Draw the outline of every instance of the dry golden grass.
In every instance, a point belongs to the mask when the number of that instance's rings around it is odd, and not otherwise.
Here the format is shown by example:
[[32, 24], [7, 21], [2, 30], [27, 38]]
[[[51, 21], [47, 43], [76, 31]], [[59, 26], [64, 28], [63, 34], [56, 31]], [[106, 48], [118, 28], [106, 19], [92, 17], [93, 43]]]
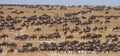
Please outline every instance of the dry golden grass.
[[[48, 25], [44, 25], [46, 26], [30, 26], [28, 29], [24, 28], [20, 31], [12, 31], [12, 32], [7, 29], [6, 29], [2, 31], [0, 31], [0, 35], [1, 34], [5, 33], [10, 35], [10, 38], [6, 39], [7, 40], [0, 39], [0, 41], [15, 42], [18, 44], [18, 48], [22, 46], [22, 44], [26, 42], [30, 42], [33, 43], [34, 46], [37, 46], [40, 42], [44, 42], [43, 41], [35, 40], [28, 40], [24, 41], [14, 40], [13, 38], [18, 35], [25, 34], [30, 34], [28, 35], [34, 34], [38, 36], [42, 34], [46, 34], [54, 32], [55, 28], [55, 27], [59, 27], [59, 31], [62, 36], [62, 38], [60, 39], [54, 39], [46, 42], [59, 42], [64, 41], [66, 40], [61, 30], [62, 29], [62, 25], [54, 25], [53, 27], [49, 28]], [[53, 16], [57, 14], [61, 16], [63, 16], [64, 13], [71, 12], [77, 12], [82, 10], [86, 10], [85, 8], [81, 7], [82, 8], [77, 7], [69, 8], [66, 10], [59, 10], [61, 9], [53, 10], [46, 10], [48, 9], [43, 10], [39, 10], [39, 8], [28, 8], [17, 6], [5, 6], [0, 10], [4, 11], [4, 15], [2, 16], [6, 16], [9, 15], [13, 17], [17, 17], [16, 16], [20, 17], [25, 16], [29, 17], [30, 16], [35, 15], [39, 16], [43, 14], [47, 14]], [[5, 53], [0, 54], [0, 56], [120, 56], [120, 52], [116, 53], [111, 52], [109, 53], [92, 54], [86, 54], [83, 52], [82, 54], [78, 54], [72, 53], [74, 54], [69, 54], [63, 53], [61, 54], [53, 52], [54, 53], [44, 52], [38, 52], [22, 53], [9, 53], [3, 52]], [[111, 20], [111, 23], [109, 23], [101, 25], [97, 23], [93, 23], [92, 25], [88, 25], [92, 28], [94, 26], [102, 26], [107, 25], [108, 27], [108, 31], [100, 31], [102, 32], [97, 31], [94, 33], [102, 33], [100, 34], [105, 35], [100, 39], [103, 41], [106, 34], [110, 34], [110, 33], [114, 34], [118, 33], [116, 34], [120, 34], [120, 32], [114, 32], [110, 31], [113, 29], [111, 28], [118, 25], [119, 27], [120, 25], [120, 19], [116, 20]], [[120, 16], [120, 12], [119, 14], [120, 11], [110, 10], [108, 11], [111, 13], [107, 14], [103, 13], [106, 11], [100, 11], [84, 14], [84, 16], [88, 16], [86, 17], [93, 15], [111, 15]], [[75, 33], [73, 34], [75, 37], [75, 38], [71, 40], [87, 41], [85, 40], [83, 40], [79, 37], [85, 34], [81, 34]], [[22, 11], [26, 12], [22, 14], [12, 14], [14, 13], [10, 14], [12, 13], [10, 12], [15, 10]], [[37, 32], [33, 32], [34, 28], [36, 28], [37, 27], [41, 27], [42, 29], [42, 31]], [[73, 23], [69, 23], [69, 25], [71, 28], [75, 26]], [[7, 8], [15, 8], [12, 10], [7, 10]], [[16, 23], [16, 27], [21, 25], [21, 23], [17, 24]], [[101, 18], [97, 18], [100, 19], [102, 21], [103, 21], [105, 20]], [[82, 15], [79, 15], [77, 16], [81, 18]], [[85, 27], [86, 26], [83, 26], [79, 28], [81, 28], [81, 29]], [[32, 13], [34, 12], [35, 9], [36, 11], [36, 13]]]

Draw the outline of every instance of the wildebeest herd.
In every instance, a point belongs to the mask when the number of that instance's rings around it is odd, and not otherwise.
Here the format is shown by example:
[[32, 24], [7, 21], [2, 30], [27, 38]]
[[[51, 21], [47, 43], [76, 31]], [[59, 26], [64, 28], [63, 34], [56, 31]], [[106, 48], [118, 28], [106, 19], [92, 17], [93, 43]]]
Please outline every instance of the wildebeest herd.
[[81, 6], [68, 6], [48, 5], [0, 5], [0, 53], [6, 52], [9, 53], [15, 53], [15, 52], [19, 53], [38, 52], [43, 52], [43, 51], [47, 52], [51, 52], [51, 51], [59, 53], [62, 52], [67, 52], [65, 53], [73, 52], [78, 53], [82, 51], [89, 52], [93, 52], [100, 53], [105, 52], [103, 53], [115, 52], [119, 52], [120, 50], [120, 26], [120, 7], [100, 6], [87, 6], [89, 5]]

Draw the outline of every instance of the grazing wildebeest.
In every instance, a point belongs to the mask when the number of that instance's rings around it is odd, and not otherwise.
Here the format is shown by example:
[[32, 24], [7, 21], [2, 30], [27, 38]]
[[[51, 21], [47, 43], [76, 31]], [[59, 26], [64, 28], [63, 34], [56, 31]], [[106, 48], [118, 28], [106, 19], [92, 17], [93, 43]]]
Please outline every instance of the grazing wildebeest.
[[26, 43], [21, 47], [30, 47], [34, 44], [31, 43]]
[[19, 35], [15, 37], [15, 40], [27, 40], [29, 37], [29, 35], [25, 34], [21, 35]]
[[69, 35], [65, 37], [68, 39], [72, 39], [73, 37], [73, 35]]
[[4, 52], [3, 51], [2, 47], [1, 49], [0, 47], [0, 53]]
[[37, 36], [33, 34], [34, 35], [29, 36], [29, 39], [34, 39], [32, 40], [37, 39]]
[[0, 39], [3, 38], [5, 39], [9, 37], [9, 35], [7, 34], [2, 34], [1, 36], [0, 34]]
[[4, 12], [2, 11], [0, 11], [0, 14], [4, 14]]
[[8, 50], [8, 53], [10, 53], [14, 52], [14, 49], [12, 48]]
[[33, 30], [35, 31], [41, 31], [41, 28], [37, 28], [35, 29]]
[[118, 26], [117, 26], [113, 28], [112, 31], [119, 30], [120, 30], [120, 27]]
[[38, 51], [39, 48], [37, 47], [30, 47], [29, 52], [33, 52]]
[[16, 48], [17, 46], [17, 44], [13, 42], [9, 43], [8, 42], [7, 46], [12, 48]]
[[19, 27], [15, 29], [15, 30], [19, 31], [23, 29], [21, 27]]
[[48, 48], [49, 44], [46, 42], [44, 42], [39, 45], [40, 51], [47, 51], [49, 47]]

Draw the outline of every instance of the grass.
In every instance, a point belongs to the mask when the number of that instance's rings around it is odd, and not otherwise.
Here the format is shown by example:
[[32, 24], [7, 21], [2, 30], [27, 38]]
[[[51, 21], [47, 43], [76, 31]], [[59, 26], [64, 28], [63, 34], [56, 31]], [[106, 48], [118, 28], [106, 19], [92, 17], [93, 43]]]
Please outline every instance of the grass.
[[[24, 34], [28, 34], [29, 35], [34, 34], [38, 36], [42, 34], [48, 34], [54, 32], [54, 30], [57, 26], [58, 27], [61, 29], [59, 30], [61, 35], [62, 35], [62, 38], [60, 39], [54, 39], [46, 42], [57, 42], [55, 43], [59, 42], [64, 41], [66, 40], [62, 32], [62, 25], [54, 25], [54, 26], [50, 28], [51, 27], [47, 27], [49, 26], [47, 25], [44, 26], [32, 26], [28, 28], [29, 29], [24, 28], [20, 31], [16, 31], [14, 33], [14, 31], [12, 32], [7, 29], [6, 29], [2, 31], [0, 31], [0, 35], [1, 34], [5, 33], [10, 35], [10, 38], [5, 40], [1, 39], [0, 40], [0, 41], [15, 42], [18, 44], [18, 47], [21, 47], [24, 43], [29, 42], [33, 43], [34, 46], [37, 46], [40, 42], [44, 42], [43, 41], [37, 40], [28, 40], [24, 41], [14, 40], [13, 38], [18, 35]], [[64, 13], [73, 12], [77, 12], [83, 10], [88, 10], [82, 7], [80, 8], [77, 7], [69, 8], [66, 10], [59, 10], [61, 9], [53, 10], [46, 10], [48, 9], [43, 10], [39, 10], [39, 8], [28, 8], [17, 6], [13, 6], [11, 7], [15, 9], [11, 10], [7, 10], [7, 8], [10, 6], [4, 6], [3, 8], [2, 6], [2, 11], [4, 11], [4, 15], [2, 16], [5, 16], [9, 15], [13, 17], [19, 16], [18, 17], [26, 16], [28, 17], [34, 15], [35, 15], [39, 16], [43, 14], [48, 14], [52, 16], [53, 17], [55, 16], [53, 15], [60, 14], [58, 15], [63, 16]], [[9, 53], [3, 52], [5, 53], [0, 54], [0, 56], [119, 56], [120, 54], [120, 52], [115, 53], [113, 52], [107, 53], [93, 54], [89, 55], [85, 54], [60, 54], [57, 53], [53, 54], [53, 53], [51, 54], [47, 52], [35, 52], [31, 53], [33, 52], [29, 53]], [[92, 25], [88, 25], [92, 28], [95, 26], [102, 26], [107, 25], [108, 27], [108, 31], [105, 31], [101, 32], [97, 31], [94, 33], [100, 33], [104, 36], [100, 39], [103, 40], [104, 40], [105, 35], [108, 34], [119, 34], [119, 32], [115, 32], [111, 31], [112, 29], [112, 27], [119, 25], [120, 27], [120, 19], [116, 20], [111, 19], [110, 23], [111, 21], [111, 23], [101, 25], [97, 23], [93, 23]], [[103, 13], [106, 11], [96, 11], [98, 12], [94, 11], [96, 12], [89, 13], [82, 15], [77, 15], [81, 20], [81, 16], [85, 16], [88, 17], [92, 15], [104, 15], [104, 16], [107, 14]], [[111, 15], [120, 16], [120, 10], [118, 11], [112, 10], [113, 9], [109, 10], [110, 13], [106, 15]], [[77, 33], [76, 33], [72, 35], [76, 36], [75, 37], [75, 38], [71, 40], [87, 41], [88, 40], [83, 40], [79, 37], [82, 35], [83, 35], [85, 34], [81, 34], [81, 35]], [[22, 11], [26, 12], [25, 13], [17, 15], [18, 14], [14, 14], [10, 12], [15, 10]], [[33, 32], [35, 28], [38, 28], [36, 27], [41, 27], [42, 29], [42, 31], [37, 32]], [[72, 29], [75, 25], [73, 23], [69, 23], [69, 25]], [[98, 18], [96, 18], [101, 20], [99, 21], [104, 21], [104, 18]], [[15, 25], [17, 26], [15, 27], [18, 27], [22, 24], [20, 23]], [[80, 26], [81, 29], [85, 27], [86, 26]], [[33, 13], [34, 10], [36, 10], [36, 13]]]

